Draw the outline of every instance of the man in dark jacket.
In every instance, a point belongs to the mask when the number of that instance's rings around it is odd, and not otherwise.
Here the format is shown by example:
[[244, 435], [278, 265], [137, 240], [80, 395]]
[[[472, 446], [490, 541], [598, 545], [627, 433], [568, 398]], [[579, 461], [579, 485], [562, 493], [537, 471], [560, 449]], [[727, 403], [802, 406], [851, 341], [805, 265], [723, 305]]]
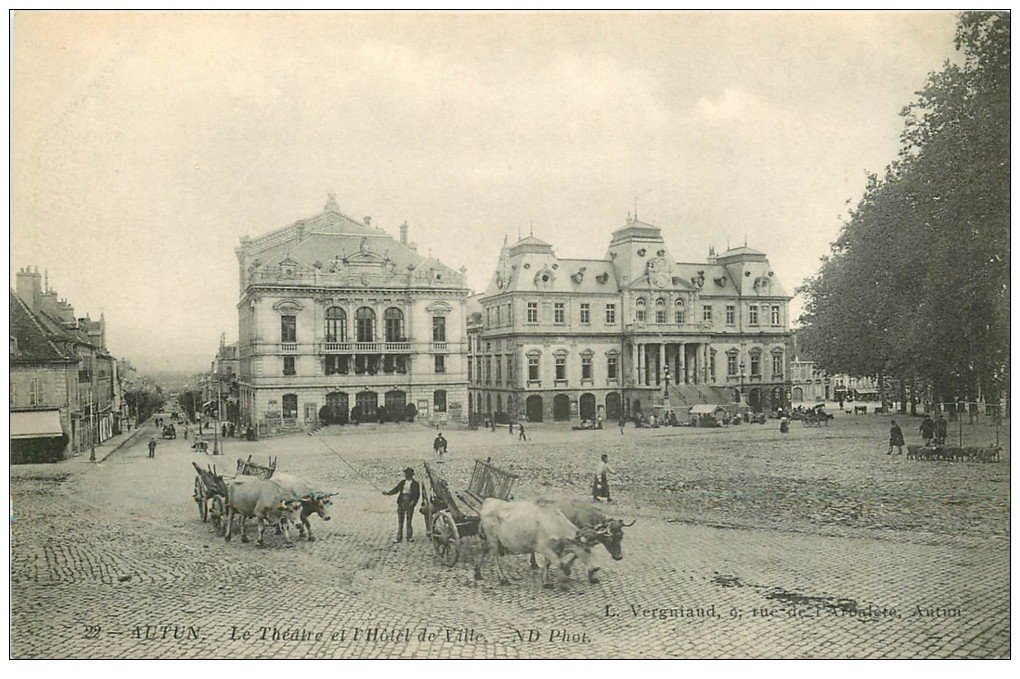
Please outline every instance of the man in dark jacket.
[[924, 446], [926, 447], [930, 447], [934, 434], [935, 425], [934, 423], [929, 415], [926, 414], [919, 427], [919, 431], [922, 437]]
[[898, 454], [902, 454], [902, 448], [904, 444], [903, 434], [901, 429], [894, 419], [892, 421], [890, 433], [889, 449], [887, 455], [891, 455], [894, 447], [898, 449]]
[[412, 523], [415, 507], [420, 497], [420, 484], [413, 478], [414, 470], [409, 467], [404, 470], [405, 478], [398, 482], [391, 491], [384, 491], [382, 495], [397, 495], [398, 531], [395, 543], [402, 543], [406, 516], [406, 535], [408, 543], [413, 541], [413, 534]]
[[945, 445], [948, 432], [948, 423], [943, 414], [940, 413], [935, 424], [935, 440], [940, 445]]

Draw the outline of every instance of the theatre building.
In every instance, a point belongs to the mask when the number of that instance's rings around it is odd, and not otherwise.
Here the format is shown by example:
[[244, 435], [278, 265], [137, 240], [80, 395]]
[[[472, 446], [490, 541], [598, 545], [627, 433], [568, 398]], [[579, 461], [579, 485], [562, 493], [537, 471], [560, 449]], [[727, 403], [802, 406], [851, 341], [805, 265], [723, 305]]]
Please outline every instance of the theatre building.
[[238, 368], [241, 427], [252, 427], [261, 435], [305, 429], [316, 425], [415, 419], [433, 421], [459, 420], [466, 412], [467, 384], [464, 306], [469, 292], [464, 285], [464, 270], [454, 271], [433, 258], [420, 255], [415, 244], [409, 243], [407, 223], [400, 227], [400, 240], [373, 226], [368, 216], [359, 222], [341, 213], [332, 195], [321, 213], [257, 238], [242, 238], [237, 251], [240, 278]]
[[550, 244], [532, 236], [502, 247], [496, 269], [485, 291], [469, 300], [468, 340], [471, 413], [478, 416], [533, 421], [614, 420], [674, 411], [683, 419], [698, 404], [743, 404], [755, 411], [766, 411], [788, 401], [789, 297], [764, 254], [745, 246], [710, 255], [702, 262], [680, 261], [671, 254], [658, 227], [629, 218], [612, 236], [607, 252], [600, 259], [560, 259]]

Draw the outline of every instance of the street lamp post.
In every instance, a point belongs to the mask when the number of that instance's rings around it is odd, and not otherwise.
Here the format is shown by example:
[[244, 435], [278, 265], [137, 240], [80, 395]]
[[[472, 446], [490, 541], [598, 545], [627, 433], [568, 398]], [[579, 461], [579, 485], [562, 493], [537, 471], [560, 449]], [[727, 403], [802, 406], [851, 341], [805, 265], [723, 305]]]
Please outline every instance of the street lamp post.
[[740, 374], [740, 385], [739, 390], [742, 401], [746, 407], [746, 399], [744, 395], [745, 369], [745, 364], [742, 359], [739, 364]]

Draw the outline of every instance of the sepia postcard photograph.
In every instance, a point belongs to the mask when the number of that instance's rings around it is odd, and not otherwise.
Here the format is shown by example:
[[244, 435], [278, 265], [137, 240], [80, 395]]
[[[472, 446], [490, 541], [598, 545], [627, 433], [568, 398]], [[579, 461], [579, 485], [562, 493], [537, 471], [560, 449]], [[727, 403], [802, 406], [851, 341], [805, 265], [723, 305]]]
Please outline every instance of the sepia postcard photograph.
[[9, 446], [9, 659], [1010, 659], [1010, 628], [1010, 11], [27, 11], [10, 11]]

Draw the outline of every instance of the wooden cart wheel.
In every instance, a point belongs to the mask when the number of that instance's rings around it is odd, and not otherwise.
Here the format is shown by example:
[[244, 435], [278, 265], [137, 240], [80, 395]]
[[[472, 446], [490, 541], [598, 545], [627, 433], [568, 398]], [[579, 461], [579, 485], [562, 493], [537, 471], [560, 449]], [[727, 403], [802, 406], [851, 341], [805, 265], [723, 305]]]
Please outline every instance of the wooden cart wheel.
[[206, 523], [208, 516], [208, 510], [204, 490], [204, 485], [201, 480], [201, 478], [196, 476], [195, 481], [195, 489], [194, 498], [198, 506], [199, 515], [202, 521]]
[[444, 565], [451, 567], [457, 563], [460, 553], [460, 536], [455, 522], [448, 511], [442, 510], [434, 515], [432, 525], [431, 540], [437, 555]]
[[221, 495], [214, 495], [212, 502], [212, 508], [213, 524], [219, 534], [225, 534], [226, 530], [226, 522], [227, 518], [225, 504]]

